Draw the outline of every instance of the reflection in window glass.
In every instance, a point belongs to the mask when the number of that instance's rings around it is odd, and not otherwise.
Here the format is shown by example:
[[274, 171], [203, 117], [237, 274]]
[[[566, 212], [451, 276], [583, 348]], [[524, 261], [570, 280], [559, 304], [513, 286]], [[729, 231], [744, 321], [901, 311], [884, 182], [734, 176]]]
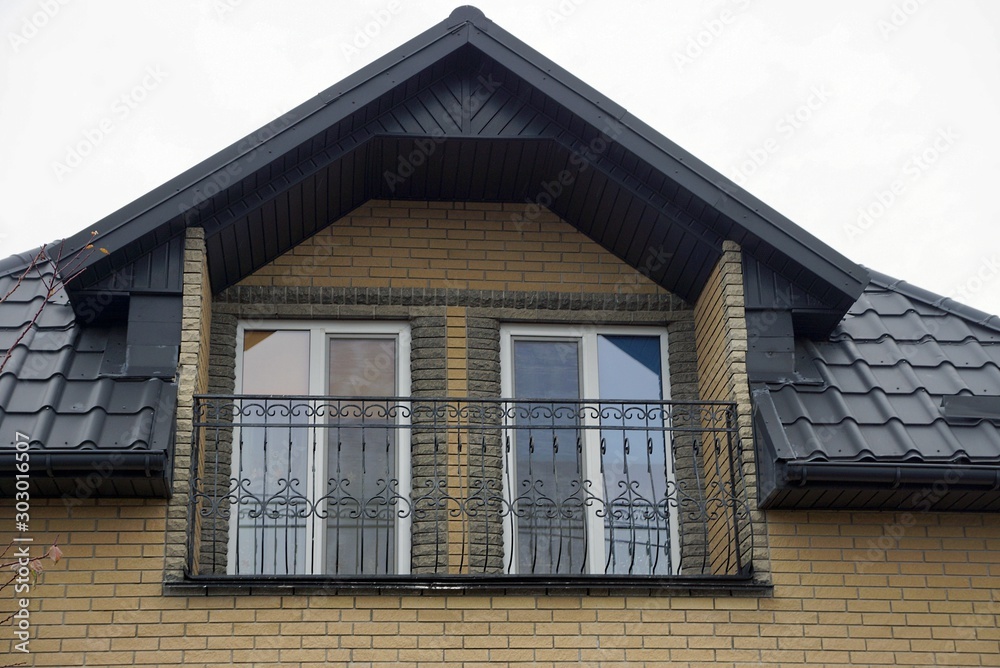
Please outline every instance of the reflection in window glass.
[[[234, 548], [233, 572], [260, 574], [382, 574], [396, 572], [399, 532], [396, 527], [402, 506], [397, 469], [398, 416], [396, 396], [399, 392], [397, 335], [329, 336], [322, 326], [298, 329], [245, 330], [242, 341], [241, 394], [257, 398], [242, 398], [233, 435], [233, 477], [238, 479], [239, 507], [233, 516], [230, 541]], [[321, 352], [319, 359], [309, 357], [314, 351]]]
[[395, 470], [396, 444], [395, 415], [391, 412], [394, 401], [366, 401], [366, 397], [393, 397], [397, 389], [396, 338], [330, 338], [329, 343], [329, 392], [331, 396], [349, 397], [353, 399], [337, 402], [329, 420], [327, 451], [328, 472], [326, 574], [383, 574], [393, 572], [396, 559], [395, 517], [400, 507], [393, 497], [398, 491], [398, 478]]
[[675, 509], [669, 504], [672, 469], [669, 440], [665, 434], [664, 385], [663, 334], [602, 332], [588, 329], [577, 335], [538, 335], [525, 328], [525, 334], [509, 338], [516, 447], [510, 462], [510, 478], [506, 481], [513, 503], [516, 567], [519, 573], [590, 573], [668, 575], [676, 570], [671, 558]]
[[662, 413], [648, 404], [624, 402], [620, 400], [661, 400], [663, 384], [660, 355], [660, 338], [655, 336], [598, 335], [598, 370], [600, 399], [619, 402], [602, 404], [601, 432], [603, 481], [607, 506], [604, 520], [606, 573], [625, 573], [670, 574], [670, 526], [667, 511], [659, 501], [667, 497], [667, 447], [662, 429], [664, 425]]
[[[241, 483], [243, 501], [238, 508], [236, 546], [239, 573], [300, 574], [307, 572], [310, 555], [303, 512], [307, 505], [309, 430], [300, 428], [308, 419], [301, 411], [291, 410], [291, 401], [276, 399], [244, 400], [241, 407], [243, 428], [238, 430], [239, 440], [234, 461], [239, 466], [237, 476]], [[270, 395], [303, 395], [308, 393], [309, 377], [309, 333], [305, 331], [283, 330], [273, 331], [252, 330], [244, 332], [242, 375], [242, 393], [247, 394]]]
[[242, 372], [242, 394], [304, 395], [308, 393], [309, 383], [309, 332], [292, 330], [249, 330], [244, 333], [244, 344]]
[[[582, 495], [581, 433], [575, 428], [578, 423], [577, 406], [517, 401], [515, 406], [516, 444], [516, 478], [513, 492], [518, 510], [518, 570], [523, 573], [581, 573], [585, 567], [585, 513]], [[580, 399], [580, 348], [578, 340], [514, 340], [513, 345], [514, 399]]]

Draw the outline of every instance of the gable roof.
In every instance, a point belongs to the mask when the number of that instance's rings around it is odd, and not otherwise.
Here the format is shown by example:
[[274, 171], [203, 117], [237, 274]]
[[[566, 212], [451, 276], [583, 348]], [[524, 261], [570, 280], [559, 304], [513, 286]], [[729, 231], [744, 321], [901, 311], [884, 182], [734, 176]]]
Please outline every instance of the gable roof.
[[[213, 288], [216, 292], [234, 283], [371, 198], [385, 198], [524, 202], [529, 218], [534, 205], [544, 205], [634, 267], [640, 268], [653, 250], [668, 250], [674, 258], [651, 273], [652, 280], [691, 302], [697, 297], [721, 253], [722, 240], [733, 239], [762, 263], [815, 298], [807, 327], [829, 331], [856, 299], [867, 282], [866, 272], [561, 68], [488, 20], [478, 9], [461, 6], [445, 20], [283, 116], [96, 224], [110, 257], [92, 257], [74, 289], [92, 287], [146, 255], [159, 252], [191, 225], [204, 226]], [[90, 241], [88, 230], [69, 239], [67, 254]]]
[[917, 507], [928, 500], [919, 490], [941, 483], [932, 504], [941, 509], [1000, 508], [1000, 319], [874, 271], [871, 283], [827, 340], [796, 340], [796, 373], [782, 379], [751, 378], [758, 440], [769, 455], [759, 458], [763, 471], [762, 502], [770, 507]]
[[[271, 123], [66, 241], [61, 257], [75, 258], [72, 279], [37, 329], [51, 328], [67, 342], [48, 350], [50, 337], [33, 334], [17, 345], [13, 369], [0, 376], [0, 424], [30, 425], [45, 446], [53, 489], [64, 482], [60, 475], [87, 470], [85, 453], [107, 449], [123, 457], [111, 477], [117, 492], [166, 495], [175, 407], [185, 229], [204, 227], [211, 285], [216, 292], [232, 285], [372, 198], [524, 202], [524, 219], [544, 206], [666, 289], [692, 302], [699, 296], [728, 239], [743, 246], [747, 316], [775, 316], [777, 325], [748, 351], [764, 502], [773, 505], [827, 504], [832, 493], [845, 504], [892, 505], [904, 488], [927, 478], [929, 465], [978, 466], [962, 484], [1000, 487], [1000, 459], [990, 395], [999, 395], [997, 320], [880, 275], [870, 284], [868, 271], [846, 259], [625, 111], [470, 8], [463, 6], [439, 24]], [[0, 333], [25, 325], [24, 314], [39, 297], [37, 284], [27, 282], [18, 299], [0, 304]], [[874, 485], [901, 487], [897, 492], [858, 495], [858, 463]], [[0, 262], [0, 277], [13, 275], [31, 262], [28, 254]], [[93, 240], [90, 229], [98, 229], [109, 255], [76, 253]], [[35, 379], [22, 373], [29, 359], [48, 370]], [[92, 299], [110, 299], [94, 317], [83, 318]], [[10, 470], [14, 460], [0, 453], [0, 471]], [[649, 263], [650, 255], [671, 257], [667, 263]], [[793, 360], [795, 373], [780, 376]]]

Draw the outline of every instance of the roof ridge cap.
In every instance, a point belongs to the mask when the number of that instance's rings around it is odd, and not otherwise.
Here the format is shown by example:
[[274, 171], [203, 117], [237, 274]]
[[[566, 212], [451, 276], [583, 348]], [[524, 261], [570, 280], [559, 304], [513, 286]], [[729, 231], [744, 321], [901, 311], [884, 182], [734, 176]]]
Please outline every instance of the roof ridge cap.
[[455, 24], [463, 22], [473, 23], [478, 25], [481, 23], [491, 23], [484, 12], [477, 7], [472, 5], [463, 5], [455, 8], [447, 18]]
[[37, 259], [39, 266], [48, 264], [54, 268], [54, 263], [47, 251], [51, 247], [56, 246], [62, 242], [62, 240], [57, 240], [29, 250], [13, 254], [4, 258], [0, 258], [0, 278], [14, 275], [25, 270]]
[[870, 283], [898, 293], [910, 299], [920, 302], [978, 325], [995, 331], [1000, 332], [1000, 316], [991, 314], [950, 298], [912, 284], [902, 279], [899, 279], [866, 267], [872, 277]]

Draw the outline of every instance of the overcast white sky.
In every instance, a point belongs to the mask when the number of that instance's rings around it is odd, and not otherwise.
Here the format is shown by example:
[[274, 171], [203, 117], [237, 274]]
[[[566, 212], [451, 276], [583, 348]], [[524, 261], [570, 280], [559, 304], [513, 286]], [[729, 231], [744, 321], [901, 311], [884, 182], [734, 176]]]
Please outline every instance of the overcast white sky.
[[[713, 0], [479, 0], [477, 6], [498, 24], [602, 92], [827, 243], [857, 262], [995, 314], [1000, 312], [1000, 3], [992, 0]], [[82, 229], [257, 128], [446, 17], [458, 3], [441, 0], [307, 1], [229, 0], [3, 0], [0, 17], [0, 257], [31, 248]]]

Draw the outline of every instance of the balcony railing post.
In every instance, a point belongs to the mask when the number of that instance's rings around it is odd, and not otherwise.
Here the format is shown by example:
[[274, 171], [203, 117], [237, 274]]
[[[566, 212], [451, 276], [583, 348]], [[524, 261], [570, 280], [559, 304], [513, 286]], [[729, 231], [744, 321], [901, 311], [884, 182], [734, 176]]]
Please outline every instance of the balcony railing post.
[[741, 471], [738, 466], [735, 443], [738, 438], [736, 430], [735, 416], [728, 407], [725, 412], [726, 418], [726, 428], [725, 435], [727, 446], [729, 469], [728, 483], [729, 487], [728, 492], [731, 500], [732, 532], [730, 539], [736, 562], [736, 573], [743, 573], [742, 556], [738, 507], [738, 482]]
[[189, 575], [198, 575], [197, 556], [200, 552], [200, 531], [198, 507], [200, 495], [200, 468], [199, 463], [201, 452], [200, 422], [199, 417], [202, 411], [203, 401], [200, 397], [195, 397], [193, 401], [192, 422], [189, 477], [187, 537], [187, 551], [186, 570]]

